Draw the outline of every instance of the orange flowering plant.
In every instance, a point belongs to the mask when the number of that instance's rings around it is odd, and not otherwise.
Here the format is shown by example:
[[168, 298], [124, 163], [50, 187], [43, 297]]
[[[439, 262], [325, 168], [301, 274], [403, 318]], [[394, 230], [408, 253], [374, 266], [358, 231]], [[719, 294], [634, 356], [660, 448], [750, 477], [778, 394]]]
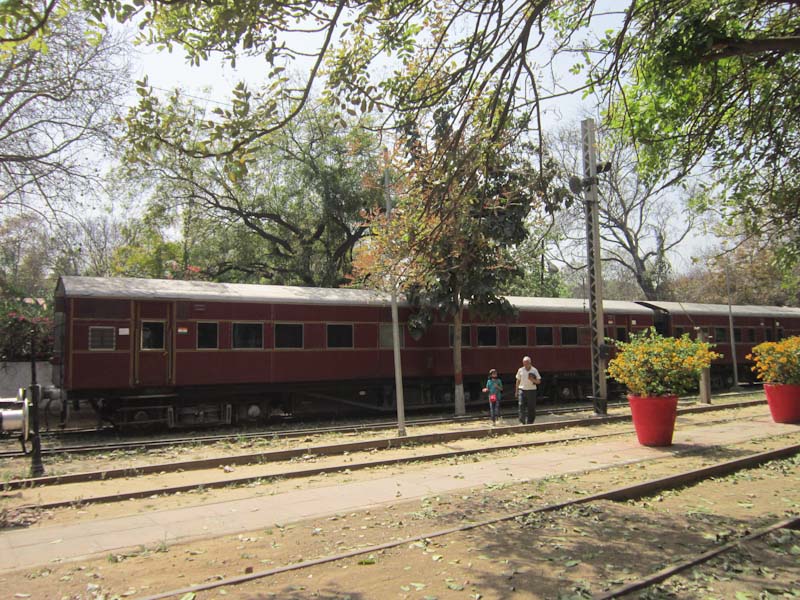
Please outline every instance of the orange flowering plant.
[[754, 347], [752, 353], [745, 358], [756, 362], [752, 369], [762, 381], [769, 383], [800, 385], [800, 336], [793, 336], [777, 342], [764, 342]]
[[703, 369], [710, 367], [711, 362], [723, 355], [713, 352], [709, 343], [693, 340], [686, 334], [679, 338], [665, 337], [658, 334], [652, 327], [638, 334], [632, 334], [629, 342], [613, 342], [618, 350], [617, 355], [608, 364], [608, 374], [617, 381], [625, 385], [632, 395], [647, 397], [669, 395], [683, 395], [695, 388]]

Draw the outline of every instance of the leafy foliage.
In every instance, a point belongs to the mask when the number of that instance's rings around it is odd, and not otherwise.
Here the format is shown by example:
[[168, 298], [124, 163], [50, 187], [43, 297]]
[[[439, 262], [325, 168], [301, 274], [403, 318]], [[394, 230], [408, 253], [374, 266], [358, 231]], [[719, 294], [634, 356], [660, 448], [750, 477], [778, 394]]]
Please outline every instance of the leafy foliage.
[[614, 341], [618, 353], [608, 364], [608, 374], [617, 381], [625, 385], [632, 395], [648, 397], [672, 394], [681, 395], [695, 388], [703, 369], [709, 368], [712, 361], [723, 356], [712, 351], [710, 343], [693, 340], [686, 334], [679, 338], [663, 337], [652, 328], [632, 335], [629, 342]]
[[[148, 190], [148, 220], [163, 230], [172, 226], [181, 230], [181, 242], [171, 242], [171, 260], [176, 260], [184, 270], [191, 265], [199, 268], [199, 275], [210, 279], [335, 287], [342, 284], [350, 270], [352, 248], [366, 232], [359, 212], [370, 209], [380, 200], [380, 188], [375, 182], [379, 152], [377, 136], [367, 131], [368, 120], [345, 122], [325, 106], [311, 105], [282, 130], [263, 137], [257, 147], [240, 160], [231, 158], [209, 159], [188, 157], [179, 147], [188, 147], [215, 121], [204, 118], [206, 112], [176, 91], [166, 102], [148, 94], [129, 115], [126, 160], [129, 177]], [[251, 109], [241, 106], [242, 115]]]
[[752, 369], [762, 381], [769, 383], [800, 385], [800, 336], [792, 336], [777, 342], [764, 342], [754, 347], [752, 353], [747, 356], [748, 360], [753, 360], [755, 364]]
[[[543, 174], [530, 163], [535, 155], [530, 146], [518, 141], [520, 132], [525, 130], [524, 120], [507, 130], [501, 141], [496, 140], [493, 133], [476, 127], [465, 133], [453, 127], [451, 112], [440, 108], [431, 115], [433, 135], [428, 139], [413, 123], [407, 122], [402, 142], [408, 161], [395, 169], [402, 174], [396, 183], [397, 207], [390, 215], [374, 212], [369, 223], [373, 235], [361, 245], [356, 256], [354, 274], [358, 282], [385, 289], [404, 289], [414, 309], [408, 324], [412, 333], [421, 334], [435, 319], [452, 320], [454, 328], [453, 352], [456, 387], [456, 414], [463, 414], [464, 404], [461, 365], [461, 325], [465, 303], [473, 315], [491, 318], [512, 313], [512, 305], [500, 294], [519, 271], [508, 249], [523, 242], [527, 235], [527, 218], [532, 206], [540, 208], [559, 194], [551, 187], [552, 173]], [[476, 99], [476, 110], [480, 112], [483, 100]], [[543, 156], [539, 164], [548, 164]]]
[[799, 155], [797, 114], [800, 110], [800, 37], [800, 10], [795, 2], [763, 2], [756, 0], [687, 1], [640, 2], [630, 14], [631, 32], [624, 40], [614, 39], [616, 59], [633, 77], [613, 111], [614, 120], [639, 142], [640, 162], [646, 173], [661, 172], [667, 164], [678, 178], [696, 167], [707, 168], [714, 184], [710, 198], [723, 206], [728, 222], [749, 234], [767, 234], [776, 246], [780, 245], [788, 265], [800, 259]]
[[[40, 212], [46, 208], [56, 211], [59, 201], [75, 205], [89, 183], [96, 183], [97, 176], [94, 161], [88, 165], [83, 153], [100, 148], [110, 140], [117, 111], [117, 103], [127, 82], [126, 43], [108, 32], [89, 33], [85, 14], [59, 10], [50, 13], [47, 27], [40, 27], [34, 37], [22, 43], [8, 43], [0, 48], [0, 206], [35, 206]], [[4, 2], [0, 8], [0, 30], [6, 36], [14, 36], [10, 15], [16, 14], [22, 24], [26, 19], [17, 12], [25, 12], [18, 2]], [[30, 24], [35, 22], [32, 10]]]
[[47, 305], [32, 298], [19, 299], [15, 298], [0, 298], [0, 362], [28, 360], [31, 355], [32, 349], [38, 359], [48, 359], [52, 353], [53, 348], [52, 327], [52, 315]]

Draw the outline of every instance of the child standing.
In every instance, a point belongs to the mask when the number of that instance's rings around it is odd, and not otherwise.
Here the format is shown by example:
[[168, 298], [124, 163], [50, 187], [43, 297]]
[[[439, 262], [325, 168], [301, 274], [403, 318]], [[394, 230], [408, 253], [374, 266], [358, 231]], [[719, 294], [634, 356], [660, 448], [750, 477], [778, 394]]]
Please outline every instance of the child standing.
[[490, 412], [492, 423], [494, 424], [499, 416], [500, 406], [500, 401], [502, 397], [503, 387], [502, 381], [498, 376], [496, 369], [490, 369], [489, 376], [485, 388], [489, 395], [490, 408]]

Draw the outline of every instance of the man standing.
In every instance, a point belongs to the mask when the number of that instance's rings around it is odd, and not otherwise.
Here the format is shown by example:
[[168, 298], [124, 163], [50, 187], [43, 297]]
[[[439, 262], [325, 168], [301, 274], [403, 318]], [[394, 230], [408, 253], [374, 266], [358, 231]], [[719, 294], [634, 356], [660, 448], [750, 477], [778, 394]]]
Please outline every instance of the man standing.
[[526, 424], [535, 422], [537, 385], [541, 383], [541, 379], [540, 374], [536, 368], [532, 366], [530, 357], [526, 356], [523, 359], [523, 366], [518, 370], [516, 375], [515, 394], [518, 400], [519, 417], [520, 423]]

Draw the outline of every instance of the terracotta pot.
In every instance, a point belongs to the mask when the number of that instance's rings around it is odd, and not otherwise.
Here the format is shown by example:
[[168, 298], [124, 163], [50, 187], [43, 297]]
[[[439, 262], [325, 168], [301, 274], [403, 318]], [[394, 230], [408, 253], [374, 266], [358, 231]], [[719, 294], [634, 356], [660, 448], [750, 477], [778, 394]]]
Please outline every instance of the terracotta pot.
[[790, 384], [774, 384], [766, 383], [764, 386], [766, 397], [773, 420], [777, 423], [796, 423], [800, 422], [800, 385]]
[[628, 395], [634, 425], [639, 443], [646, 446], [668, 446], [672, 444], [672, 440], [677, 412], [678, 397], [674, 395], [647, 397]]

